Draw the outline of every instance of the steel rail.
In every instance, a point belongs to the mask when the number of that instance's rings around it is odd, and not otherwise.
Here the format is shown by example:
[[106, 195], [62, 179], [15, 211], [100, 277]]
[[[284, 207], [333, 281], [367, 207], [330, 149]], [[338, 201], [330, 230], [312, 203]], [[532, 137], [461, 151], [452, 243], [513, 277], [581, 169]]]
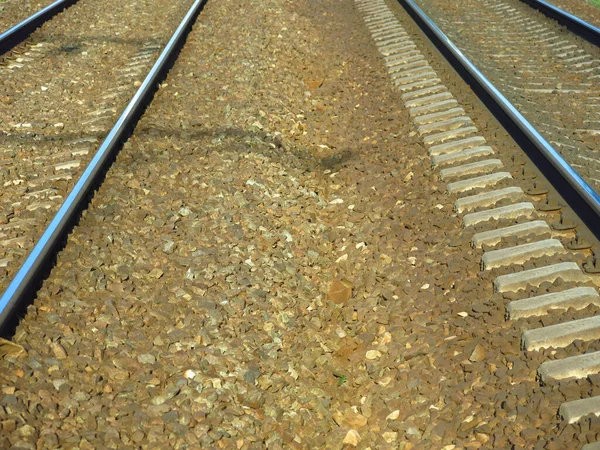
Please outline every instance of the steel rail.
[[563, 10], [543, 0], [520, 0], [535, 9], [538, 10], [547, 16], [557, 21], [574, 33], [594, 44], [600, 47], [600, 28], [597, 27], [586, 22], [578, 17]]
[[0, 54], [5, 53], [21, 42], [25, 39], [42, 24], [47, 21], [66, 8], [77, 2], [77, 0], [57, 0], [16, 25], [5, 31], [0, 34]]
[[109, 162], [113, 158], [145, 108], [149, 103], [167, 69], [174, 60], [197, 16], [207, 0], [195, 0], [148, 74], [105, 139], [33, 249], [12, 280], [0, 299], [0, 334], [6, 334], [10, 320], [19, 307], [32, 298], [41, 283], [42, 274], [60, 249], [64, 239], [81, 212], [87, 204], [94, 188], [98, 185]]
[[413, 0], [398, 0], [428, 36], [430, 36], [441, 52], [452, 61], [459, 72], [484, 99], [487, 105], [544, 174], [592, 232], [600, 238], [600, 197], [510, 102], [474, 65], [438, 27]]

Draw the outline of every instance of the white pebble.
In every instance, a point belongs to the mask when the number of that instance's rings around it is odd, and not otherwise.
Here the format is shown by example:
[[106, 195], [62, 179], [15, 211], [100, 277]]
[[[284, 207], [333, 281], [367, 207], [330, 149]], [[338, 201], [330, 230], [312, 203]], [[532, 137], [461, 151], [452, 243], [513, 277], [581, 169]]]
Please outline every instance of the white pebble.
[[370, 350], [366, 352], [366, 355], [365, 355], [368, 360], [374, 360], [380, 357], [381, 357], [382, 353], [380, 351], [376, 350]]
[[394, 420], [398, 419], [399, 415], [400, 415], [400, 411], [398, 410], [396, 410], [392, 412], [386, 417], [386, 420]]
[[348, 259], [348, 254], [345, 254], [341, 256], [336, 260], [336, 263], [339, 263], [344, 261]]

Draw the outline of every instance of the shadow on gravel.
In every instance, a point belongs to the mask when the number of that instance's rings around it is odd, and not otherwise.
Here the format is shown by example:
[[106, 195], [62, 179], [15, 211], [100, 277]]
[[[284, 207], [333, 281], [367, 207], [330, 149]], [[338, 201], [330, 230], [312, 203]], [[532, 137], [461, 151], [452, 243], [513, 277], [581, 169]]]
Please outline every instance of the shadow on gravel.
[[[143, 138], [145, 133], [150, 137], [158, 136], [178, 139], [188, 144], [192, 141], [196, 144], [209, 143], [211, 147], [216, 144], [214, 140], [234, 139], [244, 142], [250, 139], [269, 145], [270, 150], [260, 149], [259, 152], [269, 157], [288, 158], [292, 156], [302, 162], [307, 170], [326, 169], [334, 171], [347, 165], [350, 161], [359, 159], [358, 154], [347, 149], [322, 157], [313, 154], [305, 148], [296, 146], [286, 146], [280, 137], [261, 131], [256, 131], [239, 128], [228, 127], [207, 129], [197, 125], [190, 125], [188, 129], [182, 128], [141, 127], [136, 130], [137, 138]], [[257, 150], [246, 147], [245, 151], [249, 152]], [[208, 152], [208, 148], [204, 153]]]
[[[91, 43], [108, 44], [115, 44], [129, 46], [136, 48], [141, 48], [145, 45], [148, 45], [149, 41], [142, 38], [130, 39], [123, 38], [116, 36], [92, 35], [74, 38], [65, 34], [56, 34], [58, 35], [46, 36], [43, 38], [43, 42], [53, 43], [57, 45], [57, 48], [50, 50], [47, 54], [58, 54], [67, 51], [69, 47], [76, 49], [83, 49]], [[155, 45], [161, 49], [164, 47], [164, 42], [155, 41]]]
[[[207, 141], [211, 143], [215, 139], [226, 139], [230, 138], [242, 140], [247, 139], [255, 139], [270, 145], [272, 152], [261, 151], [261, 153], [270, 153], [269, 156], [273, 156], [276, 151], [280, 157], [282, 151], [288, 152], [309, 165], [312, 171], [318, 167], [335, 171], [345, 166], [351, 161], [359, 159], [358, 154], [354, 151], [345, 149], [329, 155], [320, 157], [312, 154], [308, 151], [295, 146], [289, 147], [284, 146], [281, 138], [262, 131], [253, 131], [240, 128], [227, 127], [210, 129], [206, 129], [196, 125], [191, 125], [187, 128], [136, 127], [136, 134], [142, 138], [145, 133], [153, 137], [158, 136], [178, 139], [184, 142], [195, 141]], [[28, 151], [23, 145], [42, 145], [55, 146], [59, 150], [73, 141], [92, 136], [91, 134], [65, 132], [60, 134], [46, 135], [40, 135], [33, 131], [16, 133], [0, 133], [0, 144], [8, 151], [14, 146], [15, 153]], [[107, 129], [93, 134], [101, 142], [111, 129]], [[33, 150], [31, 156], [35, 156]]]
[[358, 154], [354, 153], [349, 150], [341, 150], [341, 151], [330, 156], [326, 157], [320, 159], [320, 165], [326, 169], [336, 171], [343, 167], [346, 167], [348, 162], [359, 159]]
[[[157, 52], [164, 47], [165, 42], [154, 39], [148, 40], [142, 38], [130, 39], [121, 38], [117, 36], [111, 36], [95, 35], [75, 38], [65, 34], [58, 34], [54, 35], [46, 35], [35, 42], [53, 43], [57, 48], [48, 49], [46, 54], [47, 56], [58, 55], [65, 53], [72, 53], [85, 50], [90, 44], [95, 43], [101, 47], [105, 44], [118, 45], [137, 50], [141, 49], [150, 43], [155, 44]], [[9, 49], [2, 51], [2, 46], [0, 43], [0, 63], [5, 63], [7, 59], [14, 57], [10, 50], [23, 52], [28, 51], [27, 42], [20, 41], [11, 44]]]
[[[65, 133], [50, 135], [41, 135], [31, 131], [28, 132], [16, 133], [11, 132], [10, 134], [0, 132], [0, 145], [4, 146], [3, 150], [7, 151], [10, 150], [10, 145], [25, 145], [54, 144], [58, 146], [67, 145], [72, 141], [93, 136], [97, 137], [100, 142], [110, 130], [108, 128], [104, 131], [91, 134], [84, 134], [80, 132], [74, 133], [65, 132]], [[15, 150], [23, 151], [23, 148], [16, 148]], [[40, 150], [32, 150], [36, 152]]]

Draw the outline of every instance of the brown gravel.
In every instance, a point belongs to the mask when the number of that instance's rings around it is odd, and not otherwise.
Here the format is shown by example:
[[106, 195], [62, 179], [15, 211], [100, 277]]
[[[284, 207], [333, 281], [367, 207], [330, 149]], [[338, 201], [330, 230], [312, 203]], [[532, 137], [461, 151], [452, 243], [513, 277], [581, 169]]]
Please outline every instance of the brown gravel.
[[[168, 79], [122, 152], [14, 337], [28, 355], [0, 361], [0, 447], [13, 448], [355, 448], [387, 449], [570, 448], [575, 440], [595, 440], [600, 422], [592, 418], [583, 426], [561, 426], [555, 414], [561, 402], [595, 390], [596, 379], [539, 386], [534, 376], [542, 354], [524, 356], [518, 346], [524, 322], [505, 322], [503, 304], [509, 299], [492, 292], [493, 272], [480, 273], [478, 251], [473, 251], [444, 190], [408, 120], [353, 2], [267, 0], [260, 2], [223, 0], [208, 3]], [[542, 259], [525, 263], [524, 268], [545, 263]], [[241, 9], [244, 20], [231, 20]], [[566, 286], [558, 280], [549, 290]]]

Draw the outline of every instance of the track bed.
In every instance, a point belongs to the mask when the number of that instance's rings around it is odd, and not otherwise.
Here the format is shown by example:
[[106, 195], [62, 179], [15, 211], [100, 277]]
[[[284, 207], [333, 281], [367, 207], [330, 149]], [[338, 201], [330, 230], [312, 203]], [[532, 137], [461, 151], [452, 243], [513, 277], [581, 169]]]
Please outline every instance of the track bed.
[[[567, 248], [576, 236], [573, 229], [553, 229], [473, 246], [474, 235], [495, 228], [525, 224], [534, 219], [549, 224], [569, 215], [568, 208], [539, 207], [559, 200], [529, 162], [485, 108], [399, 7], [390, 3], [391, 12], [471, 122], [437, 131], [417, 125], [399, 81], [393, 79], [365, 7], [370, 3], [270, 0], [259, 2], [221, 0], [206, 5], [167, 79], [121, 152], [16, 331], [13, 341], [25, 350], [0, 360], [0, 447], [132, 448], [374, 448], [379, 449], [578, 448], [600, 434], [600, 420], [592, 416], [570, 425], [556, 414], [563, 402], [599, 394], [600, 380], [596, 374], [577, 381], [551, 380], [541, 387], [536, 375], [541, 362], [600, 348], [597, 340], [576, 341], [558, 349], [521, 350], [522, 331], [597, 314], [598, 306], [549, 311], [546, 315], [505, 320], [509, 301], [576, 288], [594, 289], [596, 279], [583, 273], [577, 281], [561, 277], [516, 291], [493, 288], [499, 277], [557, 263], [582, 265], [592, 252]], [[493, 172], [509, 173], [493, 189], [520, 188], [533, 214], [465, 226], [466, 212], [455, 205], [459, 199], [485, 192], [489, 185], [451, 185], [471, 178], [471, 172], [449, 173], [432, 166], [432, 135], [471, 126], [494, 150]], [[541, 239], [556, 239], [565, 252], [535, 255], [513, 265], [481, 260], [492, 251]], [[513, 197], [497, 200], [496, 207], [513, 205]], [[477, 203], [468, 213], [482, 213], [487, 208]], [[242, 9], [244, 21], [231, 20]]]

